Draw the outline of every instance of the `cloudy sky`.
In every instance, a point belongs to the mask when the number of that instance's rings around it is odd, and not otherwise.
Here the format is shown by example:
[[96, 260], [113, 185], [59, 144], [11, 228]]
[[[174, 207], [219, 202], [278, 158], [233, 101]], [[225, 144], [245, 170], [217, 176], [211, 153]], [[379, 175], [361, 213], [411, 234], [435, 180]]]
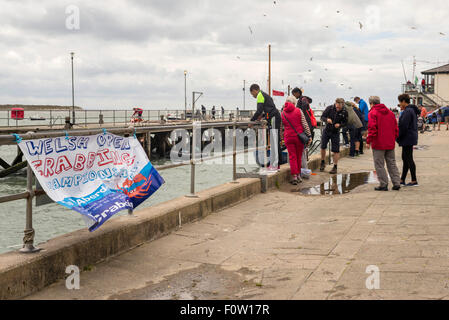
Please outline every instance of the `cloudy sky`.
[[[188, 70], [187, 87], [189, 105], [192, 91], [205, 92], [199, 104], [223, 106], [230, 108], [243, 105], [243, 81], [259, 83], [266, 91], [268, 71], [268, 44], [272, 44], [272, 88], [278, 90], [287, 90], [287, 85], [303, 87], [307, 95], [313, 97], [315, 106], [329, 104], [337, 97], [350, 98], [357, 95], [367, 98], [371, 95], [378, 95], [390, 106], [394, 106], [404, 78], [401, 62], [403, 59], [407, 78], [411, 79], [413, 55], [418, 60], [416, 73], [449, 62], [449, 5], [447, 0], [417, 1], [410, 0], [388, 1], [383, 0], [369, 1], [338, 0], [334, 1], [240, 0], [215, 1], [209, 0], [111, 0], [107, 1], [23, 0], [0, 0], [0, 104], [71, 104], [71, 84], [70, 51], [75, 52], [75, 76], [76, 104], [88, 108], [129, 108], [136, 106], [155, 109], [184, 108], [184, 70]], [[255, 108], [255, 102], [247, 91], [246, 108]]]

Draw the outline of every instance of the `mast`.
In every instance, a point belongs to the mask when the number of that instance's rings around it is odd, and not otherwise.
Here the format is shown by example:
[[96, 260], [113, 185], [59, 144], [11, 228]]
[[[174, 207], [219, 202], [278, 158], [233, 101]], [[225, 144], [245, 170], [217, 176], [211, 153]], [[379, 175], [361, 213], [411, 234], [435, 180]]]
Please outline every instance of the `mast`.
[[271, 88], [271, 44], [269, 44], [268, 48], [269, 52], [269, 56], [268, 69], [268, 91], [270, 96], [272, 95]]

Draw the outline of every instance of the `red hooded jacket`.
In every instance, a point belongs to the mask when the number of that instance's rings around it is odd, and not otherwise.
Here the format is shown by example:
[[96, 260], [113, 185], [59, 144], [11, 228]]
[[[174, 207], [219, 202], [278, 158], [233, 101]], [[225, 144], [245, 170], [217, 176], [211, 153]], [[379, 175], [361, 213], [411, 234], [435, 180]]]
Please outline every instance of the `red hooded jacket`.
[[[299, 134], [304, 132], [304, 128], [302, 124], [301, 118], [302, 114], [300, 109], [296, 108], [293, 103], [287, 102], [284, 106], [281, 116], [284, 127], [284, 138], [286, 141], [290, 138], [294, 138], [298, 137], [297, 132]], [[296, 129], [297, 133], [296, 133], [292, 126]]]
[[393, 112], [388, 109], [384, 104], [380, 104], [374, 106], [369, 113], [368, 132], [367, 143], [371, 145], [373, 149], [380, 150], [391, 150], [395, 149], [395, 145], [396, 139], [399, 134], [398, 124], [395, 116]]

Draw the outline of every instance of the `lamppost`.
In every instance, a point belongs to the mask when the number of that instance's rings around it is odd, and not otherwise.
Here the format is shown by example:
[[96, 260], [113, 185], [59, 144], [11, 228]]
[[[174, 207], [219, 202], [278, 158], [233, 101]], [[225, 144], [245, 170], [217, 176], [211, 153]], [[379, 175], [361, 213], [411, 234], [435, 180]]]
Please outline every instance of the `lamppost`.
[[185, 120], [187, 120], [187, 97], [186, 84], [187, 70], [184, 71], [185, 83]]
[[72, 75], [72, 124], [75, 124], [75, 114], [74, 97], [74, 69], [73, 62], [75, 53], [73, 52], [70, 53], [71, 57], [71, 61]]

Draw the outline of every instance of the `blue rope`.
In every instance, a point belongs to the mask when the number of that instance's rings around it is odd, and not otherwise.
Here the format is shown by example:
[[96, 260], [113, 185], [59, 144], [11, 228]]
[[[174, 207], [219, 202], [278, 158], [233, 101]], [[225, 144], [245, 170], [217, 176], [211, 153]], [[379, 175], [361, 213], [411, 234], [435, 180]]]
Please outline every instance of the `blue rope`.
[[69, 140], [69, 136], [67, 131], [65, 131], [66, 136], [65, 137], [66, 140]]
[[21, 144], [22, 138], [17, 134], [12, 134], [15, 138], [15, 142], [19, 144], [20, 142]]
[[107, 133], [107, 131], [104, 127], [103, 129], [103, 134], [106, 135]]
[[136, 129], [134, 129], [134, 138], [137, 139], [136, 133]]

